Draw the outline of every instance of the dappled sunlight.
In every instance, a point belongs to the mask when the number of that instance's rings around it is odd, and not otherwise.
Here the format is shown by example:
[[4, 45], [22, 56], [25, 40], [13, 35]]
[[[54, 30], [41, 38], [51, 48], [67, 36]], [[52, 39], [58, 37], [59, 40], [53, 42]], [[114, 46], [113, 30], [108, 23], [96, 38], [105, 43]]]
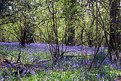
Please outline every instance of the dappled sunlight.
[[121, 0], [0, 0], [0, 81], [120, 81], [121, 79], [121, 21], [121, 13], [120, 15]]

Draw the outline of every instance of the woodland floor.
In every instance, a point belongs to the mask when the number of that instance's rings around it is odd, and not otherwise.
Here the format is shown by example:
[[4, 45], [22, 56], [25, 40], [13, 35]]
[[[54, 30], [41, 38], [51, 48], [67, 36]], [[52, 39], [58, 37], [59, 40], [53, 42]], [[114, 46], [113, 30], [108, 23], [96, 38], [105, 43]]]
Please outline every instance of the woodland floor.
[[[63, 46], [63, 49], [61, 45], [60, 48], [61, 50], [62, 48], [65, 53], [66, 51], [64, 58], [63, 58], [60, 60], [59, 61], [55, 66], [52, 66], [52, 61], [48, 58], [50, 58], [48, 47], [49, 49], [49, 44], [43, 43], [33, 43], [29, 45], [26, 45], [25, 49], [20, 47], [18, 42], [6, 43], [8, 42], [0, 42], [0, 50], [4, 50], [4, 52], [11, 51], [19, 51], [17, 52], [22, 51], [20, 52], [24, 53], [22, 57], [21, 58], [26, 56], [26, 54], [28, 55], [26, 59], [25, 57], [26, 60], [31, 60], [28, 62], [32, 62], [32, 64], [30, 63], [26, 63], [26, 61], [24, 61], [24, 66], [31, 67], [34, 69], [23, 67], [22, 66], [21, 64], [17, 64], [16, 67], [15, 66], [15, 64], [11, 62], [11, 65], [3, 64], [5, 67], [10, 67], [16, 68], [20, 67], [20, 69], [25, 70], [27, 70], [22, 72], [26, 72], [22, 74], [24, 75], [27, 71], [29, 69], [31, 70], [29, 72], [34, 75], [35, 74], [35, 70], [32, 69], [47, 70], [51, 70], [49, 69], [57, 70], [61, 71], [68, 70], [76, 68], [76, 69], [84, 67], [84, 68], [89, 69], [90, 66], [93, 60], [93, 57], [96, 51], [96, 49], [95, 47], [83, 46], [82, 45], [78, 46]], [[104, 65], [107, 65], [112, 68], [116, 70], [121, 71], [121, 64], [118, 64], [114, 62], [113, 63], [109, 60], [108, 55], [106, 58], [107, 52], [107, 48], [105, 47], [100, 47], [93, 64], [92, 65], [93, 68], [101, 68], [103, 64]], [[37, 54], [38, 55], [33, 55], [33, 54]], [[48, 57], [44, 56], [47, 55], [48, 55]], [[3, 53], [2, 51], [1, 53]], [[18, 52], [17, 54], [19, 54]], [[16, 52], [15, 53], [16, 55]]]
[[[20, 47], [18, 42], [6, 43], [8, 42], [0, 42], [0, 46], [2, 46], [0, 49], [8, 51], [9, 50], [16, 51], [20, 51], [20, 50], [25, 53], [30, 54], [30, 55], [34, 53], [38, 53], [42, 54], [43, 53], [48, 54], [49, 52], [49, 44], [43, 43], [32, 43], [28, 45], [27, 44], [25, 48], [22, 48]], [[70, 58], [76, 58], [75, 61], [76, 65], [78, 66], [81, 64], [79, 63], [80, 64], [76, 63], [79, 62], [80, 59], [79, 56], [86, 56], [84, 55], [89, 56], [93, 56], [95, 54], [96, 50], [96, 48], [94, 47], [85, 46], [79, 45], [81, 46], [63, 46], [63, 51], [66, 52], [65, 55], [68, 55], [65, 60], [70, 60]], [[102, 61], [104, 58], [107, 54], [107, 48], [105, 47], [100, 47], [97, 55], [97, 58], [100, 58]], [[117, 69], [121, 69], [121, 66], [118, 66], [113, 63], [110, 62], [108, 56], [103, 62], [111, 65], [115, 68]], [[92, 59], [88, 61], [87, 64], [90, 64], [92, 60]], [[60, 49], [62, 49], [62, 46], [60, 46]], [[98, 56], [102, 56], [103, 57], [98, 57]], [[82, 57], [81, 58], [83, 61]], [[41, 60], [43, 60], [42, 58]], [[78, 58], [79, 60], [77, 60]], [[98, 65], [100, 65], [99, 63]]]

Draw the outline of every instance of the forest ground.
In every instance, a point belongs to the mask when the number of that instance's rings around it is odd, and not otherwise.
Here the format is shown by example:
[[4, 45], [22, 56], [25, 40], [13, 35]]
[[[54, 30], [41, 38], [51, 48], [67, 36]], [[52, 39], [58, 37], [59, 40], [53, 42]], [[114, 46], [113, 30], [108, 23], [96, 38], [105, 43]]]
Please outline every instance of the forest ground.
[[[26, 45], [27, 46], [22, 48], [22, 46], [21, 48], [18, 42], [10, 42], [12, 43], [4, 42], [0, 42], [0, 46], [2, 46], [2, 48], [0, 48], [1, 49], [5, 51], [11, 50], [12, 51], [21, 51], [28, 54], [32, 55], [33, 53], [37, 53], [44, 54], [42, 53], [46, 54], [49, 54], [49, 44], [43, 43], [33, 43]], [[78, 58], [80, 56], [94, 56], [95, 52], [96, 52], [96, 48], [95, 47], [91, 47], [82, 45], [78, 46], [65, 46], [64, 44], [63, 49], [64, 53], [65, 51], [65, 55], [76, 56]], [[100, 58], [102, 61], [108, 52], [107, 51], [107, 47], [100, 47], [98, 52], [97, 55], [97, 59]], [[103, 61], [106, 62], [108, 63], [106, 64], [110, 64], [117, 69], [121, 69], [121, 66], [118, 66], [113, 63], [109, 61], [109, 58], [107, 58]], [[60, 49], [62, 49], [62, 46], [60, 46]], [[43, 58], [39, 59], [42, 60], [43, 60]], [[102, 57], [98, 57], [98, 56], [102, 56]]]
[[[1, 54], [5, 54], [7, 53], [9, 57], [19, 58], [18, 57], [19, 51], [21, 51], [22, 52], [21, 59], [24, 64], [29, 64], [35, 61], [37, 62], [32, 65], [33, 66], [40, 69], [38, 70], [51, 70], [51, 69], [59, 71], [64, 71], [68, 70], [81, 69], [82, 67], [86, 69], [90, 69], [89, 68], [93, 60], [93, 56], [95, 55], [96, 49], [95, 47], [83, 46], [82, 45], [78, 46], [63, 46], [63, 51], [67, 53], [65, 53], [65, 58], [61, 59], [57, 65], [53, 67], [51, 65], [52, 63], [50, 62], [51, 56], [49, 52], [49, 44], [43, 43], [32, 43], [28, 45], [25, 46], [27, 47], [20, 47], [19, 43], [17, 42], [13, 42], [9, 43], [5, 42], [0, 42], [0, 46]], [[103, 69], [107, 68], [106, 71], [110, 69], [108, 68], [112, 68], [112, 69], [117, 71], [114, 72], [121, 71], [121, 64], [118, 64], [114, 62], [112, 63], [107, 56], [107, 58], [105, 58], [107, 54], [107, 47], [100, 47], [95, 59], [95, 60], [92, 67], [94, 68]], [[35, 74], [35, 71], [32, 70], [31, 74]], [[60, 46], [60, 49], [62, 49], [62, 46]], [[41, 64], [42, 62], [42, 65], [38, 65]], [[24, 70], [26, 70], [25, 68]], [[102, 73], [102, 70], [101, 71]], [[120, 72], [119, 73], [120, 75]]]

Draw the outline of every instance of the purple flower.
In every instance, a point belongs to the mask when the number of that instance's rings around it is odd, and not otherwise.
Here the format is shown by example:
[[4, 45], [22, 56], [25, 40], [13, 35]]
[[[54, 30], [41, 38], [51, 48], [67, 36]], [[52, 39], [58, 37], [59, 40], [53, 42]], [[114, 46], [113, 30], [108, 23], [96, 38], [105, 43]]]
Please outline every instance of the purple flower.
[[74, 68], [78, 68], [79, 66], [79, 65], [75, 63], [71, 66]]

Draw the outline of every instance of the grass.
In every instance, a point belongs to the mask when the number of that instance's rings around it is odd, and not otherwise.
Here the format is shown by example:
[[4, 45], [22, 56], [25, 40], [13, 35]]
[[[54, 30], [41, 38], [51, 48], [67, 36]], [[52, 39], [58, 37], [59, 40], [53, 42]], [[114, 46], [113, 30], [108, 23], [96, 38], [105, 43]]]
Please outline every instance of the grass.
[[[119, 75], [121, 75], [121, 70], [117, 70], [112, 68], [110, 65], [106, 65], [106, 64], [101, 66], [100, 68], [92, 68], [91, 70], [87, 70], [89, 69], [84, 67], [86, 66], [84, 66], [77, 68], [72, 68], [72, 66], [69, 66], [68, 63], [63, 66], [67, 68], [69, 68], [65, 70], [61, 68], [58, 70], [59, 69], [40, 70], [36, 70], [36, 74], [35, 75], [27, 74], [23, 76], [16, 76], [14, 72], [15, 71], [14, 69], [2, 68], [0, 70], [0, 81], [2, 81], [3, 78], [4, 80], [5, 81], [111, 81]], [[22, 52], [21, 55], [21, 61], [24, 63], [33, 63], [31, 62], [35, 59], [41, 60], [46, 59], [50, 59], [50, 55], [46, 53], [36, 53], [28, 54], [24, 52]], [[10, 60], [12, 58], [15, 62], [17, 59], [17, 57], [19, 53], [19, 51], [4, 50], [0, 50], [0, 54], [4, 56]], [[83, 59], [88, 60], [92, 58], [92, 56], [84, 56], [79, 55], [78, 57], [74, 56], [73, 59], [76, 60]], [[96, 58], [97, 62], [99, 62], [105, 57], [98, 55], [100, 56], [96, 56], [98, 57]]]
[[[121, 73], [118, 71], [111, 69], [109, 71], [109, 67], [106, 66], [100, 69], [101, 70], [97, 69], [92, 69], [89, 71], [87, 71], [87, 70], [83, 68], [70, 70], [62, 71], [52, 70], [42, 71], [38, 71], [37, 70], [36, 75], [29, 75], [29, 74], [24, 76], [24, 77], [19, 78], [19, 79], [14, 76], [10, 75], [6, 76], [10, 78], [6, 78], [6, 80], [4, 81], [20, 81], [18, 80], [25, 81], [111, 81], [117, 76], [120, 74], [121, 76]], [[10, 70], [6, 70], [6, 72], [10, 73], [9, 72]], [[5, 73], [5, 71], [3, 72]]]

